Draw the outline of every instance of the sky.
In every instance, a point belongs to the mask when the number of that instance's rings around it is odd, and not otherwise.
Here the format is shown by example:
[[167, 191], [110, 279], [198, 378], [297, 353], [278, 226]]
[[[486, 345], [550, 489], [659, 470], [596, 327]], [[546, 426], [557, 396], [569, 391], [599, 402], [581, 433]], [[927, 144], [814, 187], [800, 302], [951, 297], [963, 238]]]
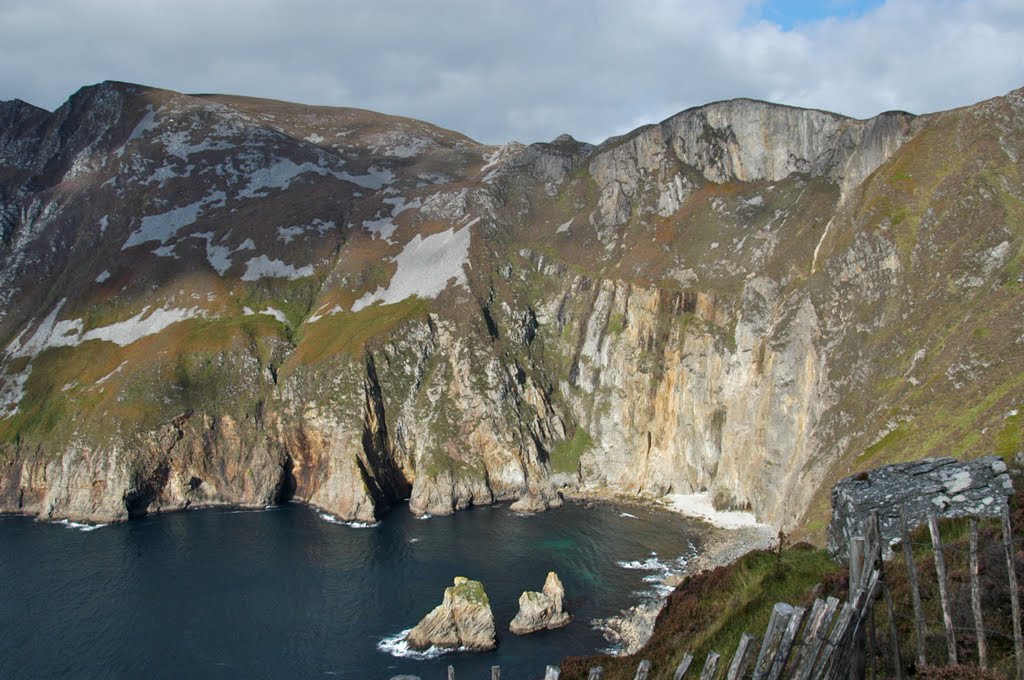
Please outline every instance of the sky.
[[1003, 0], [605, 0], [0, 0], [0, 100], [19, 98], [52, 111], [81, 86], [107, 80], [121, 80], [186, 92], [215, 92], [281, 99], [311, 104], [360, 107], [430, 121], [487, 143], [543, 141], [565, 132], [592, 143], [665, 118], [686, 108], [738, 96], [835, 111], [862, 119], [892, 108], [920, 113], [968, 104], [1024, 86], [1024, 0]]

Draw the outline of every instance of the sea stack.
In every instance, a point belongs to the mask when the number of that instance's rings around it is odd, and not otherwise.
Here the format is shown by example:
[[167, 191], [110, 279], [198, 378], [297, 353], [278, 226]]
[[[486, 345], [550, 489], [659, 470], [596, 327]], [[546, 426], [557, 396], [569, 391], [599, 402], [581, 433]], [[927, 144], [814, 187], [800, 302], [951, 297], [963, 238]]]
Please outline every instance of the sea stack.
[[409, 632], [407, 639], [411, 648], [422, 651], [432, 646], [446, 648], [463, 648], [474, 651], [487, 651], [496, 648], [496, 637], [494, 620], [487, 595], [481, 582], [459, 576], [454, 579], [454, 585], [445, 589], [442, 603], [428, 614]]
[[519, 600], [519, 611], [511, 623], [509, 628], [512, 633], [519, 635], [523, 635], [545, 629], [553, 629], [566, 626], [573, 618], [562, 609], [564, 594], [564, 588], [556, 572], [549, 572], [541, 592], [527, 591], [522, 594]]

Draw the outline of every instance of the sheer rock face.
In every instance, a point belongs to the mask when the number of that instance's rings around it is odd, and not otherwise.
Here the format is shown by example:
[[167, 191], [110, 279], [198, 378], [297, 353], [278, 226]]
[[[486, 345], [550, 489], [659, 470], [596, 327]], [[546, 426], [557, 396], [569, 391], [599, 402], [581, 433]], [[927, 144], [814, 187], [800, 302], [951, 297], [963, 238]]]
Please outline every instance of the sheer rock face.
[[523, 635], [545, 629], [553, 629], [566, 626], [572, 619], [571, 615], [563, 610], [564, 588], [559, 578], [555, 572], [549, 572], [541, 592], [531, 591], [525, 591], [519, 598], [519, 610], [510, 625], [510, 632], [519, 635]]
[[0, 511], [102, 522], [201, 505], [261, 505], [292, 497], [344, 519], [367, 521], [403, 500], [419, 516], [506, 500], [527, 513], [557, 506], [561, 490], [598, 489], [646, 497], [709, 491], [718, 506], [751, 509], [761, 521], [787, 529], [827, 518], [828, 490], [838, 477], [875, 465], [956, 451], [968, 457], [1019, 451], [1024, 391], [1017, 368], [1024, 363], [1024, 239], [1018, 207], [1024, 199], [1024, 89], [964, 109], [922, 116], [888, 112], [867, 121], [741, 99], [702, 106], [593, 147], [564, 136], [549, 143], [490, 147], [427, 123], [370, 112], [216, 95], [194, 96], [123, 83], [85, 87], [54, 113], [13, 101], [0, 107]]
[[495, 625], [488, 598], [481, 583], [462, 577], [456, 577], [453, 586], [445, 590], [443, 602], [426, 616], [409, 632], [407, 639], [412, 649], [423, 650], [431, 647], [452, 648], [462, 648], [474, 651], [488, 651], [496, 647]]

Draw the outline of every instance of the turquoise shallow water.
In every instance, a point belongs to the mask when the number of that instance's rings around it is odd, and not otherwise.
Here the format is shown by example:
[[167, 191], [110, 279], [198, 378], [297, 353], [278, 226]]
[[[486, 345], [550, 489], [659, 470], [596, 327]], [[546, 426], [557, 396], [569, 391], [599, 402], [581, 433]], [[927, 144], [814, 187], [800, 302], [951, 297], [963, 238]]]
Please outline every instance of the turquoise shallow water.
[[[387, 678], [405, 672], [440, 680], [451, 663], [460, 678], [486, 678], [491, 665], [502, 665], [504, 678], [536, 678], [565, 655], [592, 652], [608, 645], [590, 623], [639, 601], [668, 563], [677, 566], [698, 549], [699, 524], [671, 513], [568, 503], [563, 509], [531, 516], [517, 516], [504, 505], [476, 508], [448, 517], [417, 519], [400, 506], [374, 527], [358, 528], [330, 521], [313, 509], [292, 504], [257, 512], [210, 509], [147, 518], [88, 531], [16, 517], [0, 517], [0, 678]], [[498, 625], [499, 646], [495, 652], [402, 657], [401, 645], [388, 643], [438, 604], [456, 574], [484, 581]], [[565, 584], [568, 609], [576, 618], [567, 628], [519, 638], [507, 632], [522, 589], [539, 590], [549, 569], [557, 571]]]

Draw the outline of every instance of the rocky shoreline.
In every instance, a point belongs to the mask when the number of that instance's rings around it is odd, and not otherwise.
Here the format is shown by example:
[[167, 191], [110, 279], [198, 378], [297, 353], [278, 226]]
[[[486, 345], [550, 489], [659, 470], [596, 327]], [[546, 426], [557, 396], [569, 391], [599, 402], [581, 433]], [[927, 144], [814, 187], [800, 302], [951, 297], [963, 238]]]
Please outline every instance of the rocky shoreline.
[[[663, 499], [630, 497], [604, 492], [587, 491], [567, 495], [566, 498], [580, 502], [610, 505], [617, 508], [630, 507], [678, 512], [682, 516], [700, 520], [705, 523], [707, 530], [702, 536], [703, 543], [701, 552], [689, 560], [681, 571], [669, 574], [661, 583], [668, 588], [674, 588], [688, 576], [729, 564], [750, 551], [770, 548], [775, 544], [777, 532], [765, 525], [757, 525], [728, 528], [717, 526], [703, 517], [699, 517], [681, 512]], [[667, 601], [668, 591], [639, 603], [612, 616], [592, 622], [610, 644], [611, 654], [628, 655], [638, 651], [651, 637], [657, 617]]]
[[[706, 529], [702, 534], [702, 550], [685, 564], [682, 570], [668, 574], [661, 584], [668, 588], [674, 588], [687, 576], [728, 564], [750, 551], [773, 547], [776, 534], [771, 528], [761, 525], [727, 528], [717, 526], [706, 518], [681, 512], [664, 498], [626, 495], [603, 489], [579, 489], [563, 488], [559, 490], [565, 501], [580, 503], [585, 506], [604, 505], [622, 510], [631, 508], [675, 512], [681, 516], [703, 521]], [[592, 621], [593, 625], [602, 632], [615, 654], [628, 655], [640, 649], [652, 635], [655, 622], [667, 599], [668, 592], [654, 596], [607, 618]], [[198, 509], [227, 508], [258, 511], [271, 507], [264, 504], [222, 503], [198, 503], [191, 506], [160, 511], [154, 514], [164, 514]], [[315, 504], [295, 499], [289, 502], [298, 502], [319, 513], [327, 512]], [[37, 520], [51, 522], [68, 522], [66, 518], [48, 518], [35, 516]], [[107, 524], [84, 521], [83, 527], [99, 527]], [[33, 516], [29, 513], [3, 513], [3, 514]]]

